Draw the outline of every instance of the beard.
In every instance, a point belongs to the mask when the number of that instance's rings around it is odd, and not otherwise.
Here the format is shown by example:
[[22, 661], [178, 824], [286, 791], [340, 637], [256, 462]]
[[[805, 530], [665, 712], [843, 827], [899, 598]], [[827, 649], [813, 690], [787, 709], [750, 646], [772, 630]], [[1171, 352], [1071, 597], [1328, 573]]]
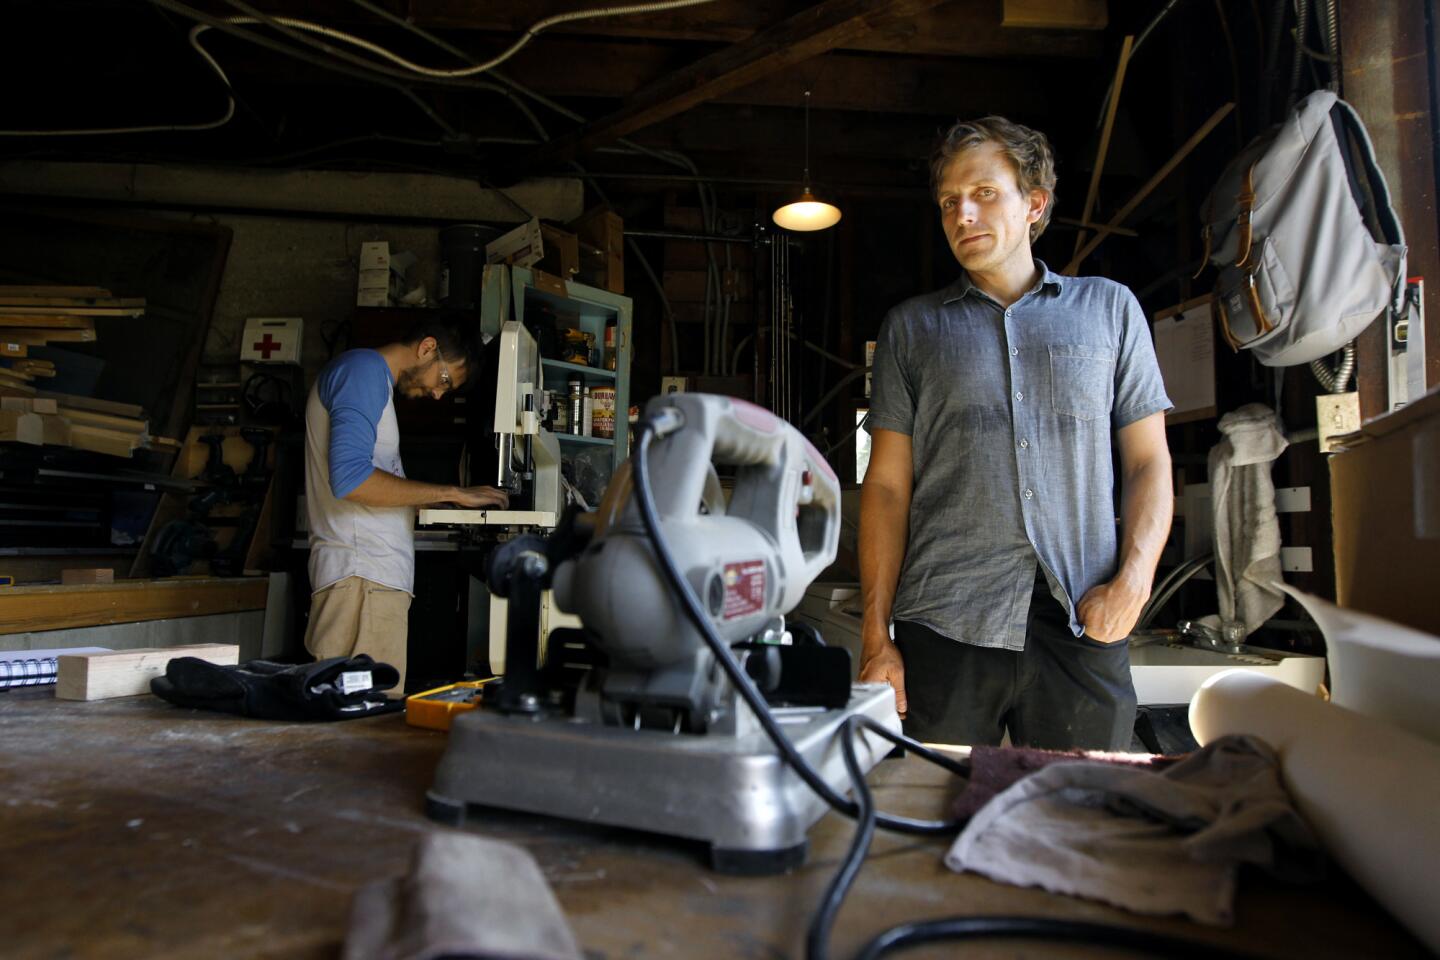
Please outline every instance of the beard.
[[422, 383], [422, 375], [425, 365], [417, 365], [401, 372], [397, 381], [395, 389], [402, 397], [413, 399], [423, 397], [427, 392]]

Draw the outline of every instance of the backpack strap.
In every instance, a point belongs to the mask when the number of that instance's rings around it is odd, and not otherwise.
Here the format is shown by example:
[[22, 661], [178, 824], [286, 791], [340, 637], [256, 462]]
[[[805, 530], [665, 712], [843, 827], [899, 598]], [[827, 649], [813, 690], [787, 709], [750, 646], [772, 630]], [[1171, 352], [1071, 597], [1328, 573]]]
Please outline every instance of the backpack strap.
[[1239, 247], [1235, 264], [1237, 268], [1244, 269], [1248, 263], [1253, 249], [1253, 235], [1251, 218], [1256, 198], [1254, 187], [1254, 172], [1255, 166], [1253, 162], [1247, 169], [1243, 179], [1241, 192], [1236, 197], [1238, 212], [1236, 222], [1239, 233]]
[[1228, 314], [1223, 302], [1223, 298], [1217, 294], [1213, 294], [1211, 302], [1212, 315], [1224, 339], [1234, 352], [1238, 352], [1240, 345], [1234, 336], [1230, 328]]
[[1264, 310], [1256, 288], [1254, 272], [1250, 270], [1247, 274], [1247, 295], [1250, 306], [1257, 323], [1257, 338], [1269, 333], [1274, 329], [1274, 325], [1269, 319]]

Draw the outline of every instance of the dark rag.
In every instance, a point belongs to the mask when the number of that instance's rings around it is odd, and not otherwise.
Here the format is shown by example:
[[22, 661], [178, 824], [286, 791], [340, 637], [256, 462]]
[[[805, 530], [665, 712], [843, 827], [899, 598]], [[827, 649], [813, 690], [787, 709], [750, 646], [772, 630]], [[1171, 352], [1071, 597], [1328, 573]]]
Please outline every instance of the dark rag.
[[354, 898], [342, 960], [584, 960], [557, 900], [529, 852], [515, 845], [466, 834], [436, 832], [423, 837], [416, 848], [409, 874], [362, 886]]
[[151, 693], [179, 706], [217, 711], [248, 717], [282, 720], [343, 720], [403, 710], [404, 700], [388, 700], [383, 691], [395, 686], [400, 678], [395, 667], [374, 661], [367, 654], [349, 658], [337, 657], [301, 665], [287, 665], [256, 659], [237, 665], [215, 665], [191, 656], [170, 660], [165, 675], [151, 680]]
[[965, 787], [953, 802], [952, 814], [956, 819], [967, 821], [995, 796], [1003, 792], [1019, 780], [1054, 763], [1083, 761], [1148, 769], [1157, 772], [1177, 762], [1180, 758], [1167, 756], [1075, 750], [1071, 751], [1055, 751], [1024, 747], [992, 746], [974, 746], [969, 757], [970, 774]]

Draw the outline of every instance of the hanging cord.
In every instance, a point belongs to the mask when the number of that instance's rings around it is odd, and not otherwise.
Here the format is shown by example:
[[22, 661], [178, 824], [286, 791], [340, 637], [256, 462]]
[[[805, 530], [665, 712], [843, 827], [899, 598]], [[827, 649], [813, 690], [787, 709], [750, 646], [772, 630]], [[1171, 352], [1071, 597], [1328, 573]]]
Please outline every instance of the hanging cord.
[[1337, 394], [1346, 392], [1356, 364], [1356, 349], [1353, 341], [1344, 345], [1339, 354], [1339, 358], [1332, 370], [1323, 358], [1312, 361], [1309, 366], [1313, 374], [1328, 393]]
[[[710, 3], [715, 0], [665, 0], [661, 2], [579, 10], [548, 17], [533, 24], [507, 49], [490, 60], [460, 68], [433, 68], [415, 63], [377, 44], [341, 30], [311, 21], [285, 16], [267, 16], [238, 0], [226, 0], [230, 5], [243, 10], [257, 22], [267, 23], [293, 36], [292, 31], [303, 31], [358, 48], [396, 65], [403, 73], [442, 82], [469, 78], [491, 70], [513, 57], [543, 30], [565, 23], [583, 20], [653, 13]], [[322, 43], [321, 48], [332, 55], [356, 62], [380, 72], [395, 73], [399, 72], [382, 64], [354, 57]], [[226, 18], [231, 22], [244, 22], [243, 18]]]
[[1290, 112], [1298, 100], [1304, 64], [1305, 39], [1308, 25], [1310, 6], [1309, 0], [1295, 0], [1296, 25], [1292, 34], [1294, 40], [1289, 91], [1286, 102], [1286, 114]]
[[198, 37], [207, 27], [197, 25], [189, 33], [188, 39], [191, 46], [220, 79], [226, 92], [227, 106], [220, 119], [204, 123], [183, 125], [151, 125], [115, 128], [70, 129], [66, 130], [0, 130], [0, 136], [82, 136], [115, 135], [160, 132], [179, 132], [211, 130], [225, 125], [233, 118], [236, 104], [230, 82], [222, 69], [210, 53], [199, 44]]
[[1324, 19], [1324, 34], [1330, 77], [1329, 89], [1338, 94], [1341, 86], [1341, 67], [1339, 39], [1338, 16], [1339, 0], [1321, 0]]

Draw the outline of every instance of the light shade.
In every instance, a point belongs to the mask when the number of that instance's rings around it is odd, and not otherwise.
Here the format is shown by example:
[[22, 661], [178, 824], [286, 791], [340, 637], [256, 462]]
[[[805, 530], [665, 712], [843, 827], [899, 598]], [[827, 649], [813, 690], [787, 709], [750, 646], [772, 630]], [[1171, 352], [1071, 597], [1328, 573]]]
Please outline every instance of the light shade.
[[831, 204], [817, 200], [807, 186], [798, 200], [779, 207], [772, 215], [774, 222], [783, 229], [800, 232], [813, 231], [826, 229], [838, 223], [842, 215], [839, 208]]

